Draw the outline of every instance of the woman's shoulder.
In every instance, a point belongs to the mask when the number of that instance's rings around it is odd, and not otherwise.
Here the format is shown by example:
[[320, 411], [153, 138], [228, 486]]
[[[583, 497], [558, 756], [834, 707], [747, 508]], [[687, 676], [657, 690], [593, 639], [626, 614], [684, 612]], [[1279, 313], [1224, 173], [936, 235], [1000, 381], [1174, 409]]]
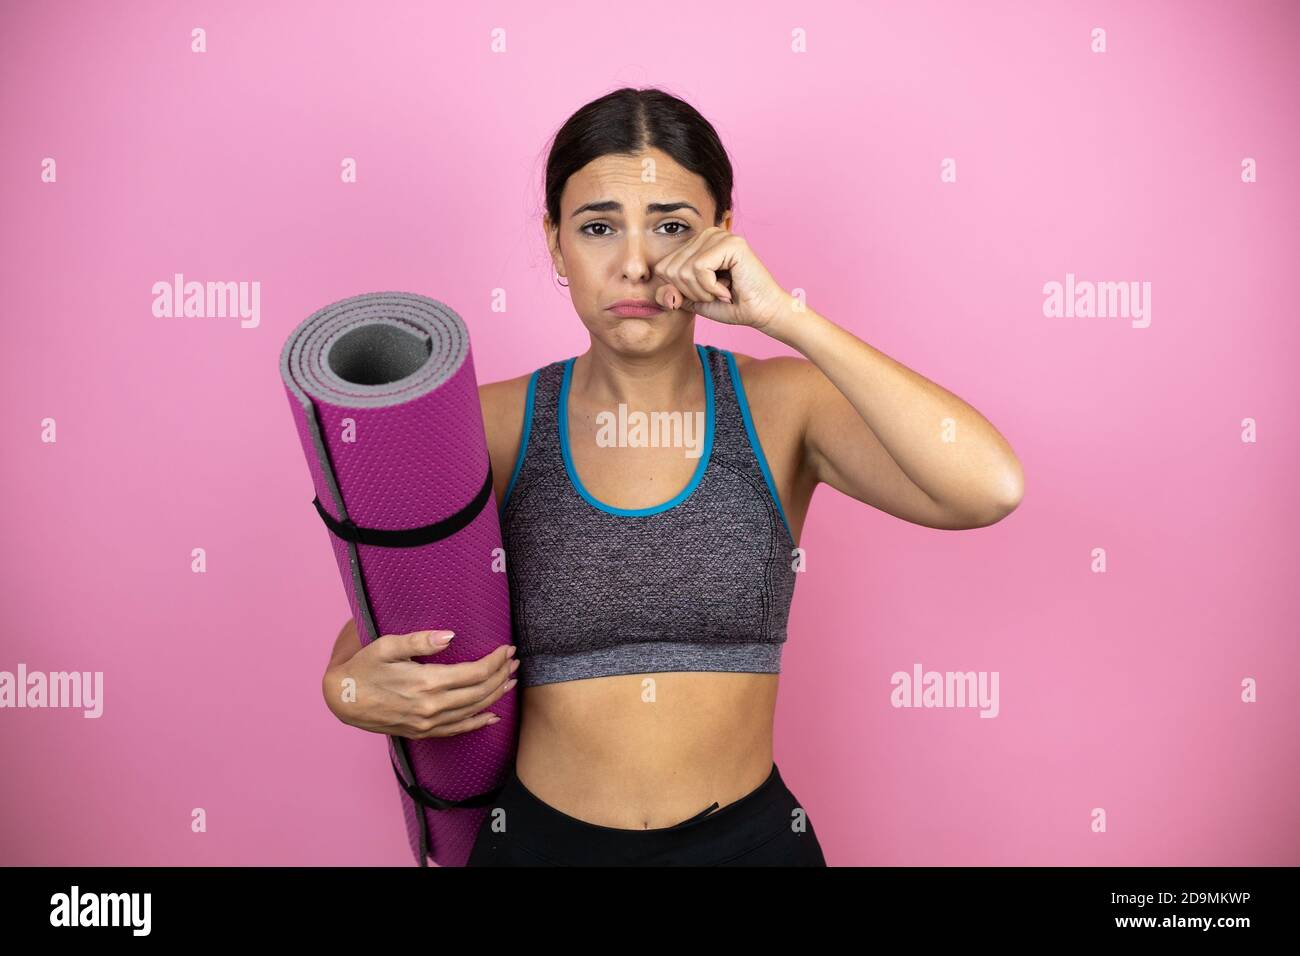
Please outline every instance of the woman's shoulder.
[[513, 430], [517, 436], [522, 427], [527, 390], [532, 371], [515, 377], [494, 382], [480, 384], [478, 389], [484, 421], [490, 437], [494, 430]]
[[485, 418], [490, 410], [497, 411], [500, 406], [513, 404], [515, 399], [523, 396], [526, 392], [532, 372], [528, 372], [515, 377], [495, 382], [483, 383], [478, 386], [480, 400], [484, 407]]
[[498, 503], [502, 500], [522, 438], [528, 384], [532, 371], [518, 376], [500, 381], [480, 384], [479, 393], [487, 445], [494, 476], [494, 484]]
[[788, 402], [792, 396], [798, 396], [808, 385], [810, 374], [818, 372], [812, 363], [800, 356], [777, 356], [761, 358], [730, 350], [723, 351], [730, 351], [747, 396], [753, 400], [781, 402]]
[[537, 368], [508, 379], [480, 384], [478, 388], [483, 416], [490, 438], [493, 430], [506, 432], [509, 440], [519, 437], [525, 415], [529, 385], [533, 376], [566, 360], [559, 359], [544, 364]]

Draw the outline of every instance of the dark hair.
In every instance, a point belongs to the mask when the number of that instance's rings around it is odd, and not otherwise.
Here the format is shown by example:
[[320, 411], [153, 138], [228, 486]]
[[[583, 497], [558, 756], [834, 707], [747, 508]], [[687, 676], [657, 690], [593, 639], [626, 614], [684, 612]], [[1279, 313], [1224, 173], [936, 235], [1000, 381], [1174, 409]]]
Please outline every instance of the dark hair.
[[553, 139], [546, 167], [545, 190], [546, 211], [554, 225], [560, 221], [560, 196], [569, 177], [597, 157], [618, 153], [635, 154], [647, 148], [659, 148], [688, 170], [703, 177], [715, 202], [715, 227], [732, 205], [733, 174], [731, 163], [713, 126], [693, 106], [658, 88], [635, 89], [625, 86], [588, 103], [568, 118]]

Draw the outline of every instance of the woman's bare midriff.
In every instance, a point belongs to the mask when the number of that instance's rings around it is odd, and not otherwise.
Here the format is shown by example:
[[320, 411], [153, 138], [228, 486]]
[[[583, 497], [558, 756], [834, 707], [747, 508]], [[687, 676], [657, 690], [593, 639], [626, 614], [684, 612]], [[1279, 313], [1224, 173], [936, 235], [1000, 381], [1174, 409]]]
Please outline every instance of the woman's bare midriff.
[[523, 709], [516, 770], [520, 782], [543, 802], [572, 817], [595, 825], [625, 829], [668, 828], [697, 814], [716, 801], [721, 808], [754, 790], [766, 780], [772, 768], [772, 732], [779, 675], [723, 672], [672, 672], [614, 676], [539, 685], [522, 689]]

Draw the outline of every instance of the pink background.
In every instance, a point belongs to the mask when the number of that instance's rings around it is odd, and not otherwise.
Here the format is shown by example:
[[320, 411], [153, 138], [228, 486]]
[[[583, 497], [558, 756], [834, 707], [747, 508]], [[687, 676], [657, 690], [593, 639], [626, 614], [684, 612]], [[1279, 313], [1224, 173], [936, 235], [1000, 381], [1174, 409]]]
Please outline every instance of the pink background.
[[[610, 5], [240, 3], [6, 4], [0, 28], [4, 137], [0, 186], [5, 333], [0, 401], [4, 508], [2, 669], [104, 671], [105, 716], [55, 709], [1, 711], [0, 862], [28, 864], [412, 864], [383, 740], [335, 721], [320, 698], [321, 671], [348, 609], [277, 373], [287, 332], [316, 307], [358, 292], [399, 288], [447, 301], [469, 321], [481, 382], [513, 376], [586, 349], [587, 336], [549, 269], [540, 226], [545, 142], [576, 107], [620, 85], [661, 86], [693, 103], [717, 127], [737, 170], [736, 225], [785, 288], [806, 288], [811, 307], [978, 407], [1016, 447], [1028, 478], [1024, 504], [1002, 524], [957, 534], [911, 525], [821, 487], [802, 539], [810, 561], [796, 594], [777, 716], [776, 761], [813, 820], [830, 864], [1299, 864], [1295, 535], [1298, 181], [1297, 8], [1291, 3], [661, 4], [613, 22]], [[889, 676], [918, 662], [928, 669], [999, 671], [1002, 713], [891, 708]], [[260, 281], [262, 321], [153, 317], [151, 285], [178, 271], [197, 281]], [[1152, 320], [1044, 318], [1042, 285], [1070, 272], [1082, 279], [1152, 282]], [[761, 334], [697, 319], [697, 340], [760, 356], [790, 353]], [[359, 183], [339, 182], [344, 156], [358, 159]], [[190, 53], [191, 27], [207, 28], [208, 52]], [[208, 573], [190, 573], [191, 548], [207, 548]], [[58, 420], [58, 444], [39, 441], [44, 417]], [[1240, 441], [1242, 418], [1258, 420], [1258, 444]], [[1091, 808], [1107, 809], [1108, 833], [1090, 831]], [[1244, 677], [1258, 680], [1259, 703], [1240, 702]], [[1091, 573], [1091, 549], [1106, 548], [1109, 572]], [[1090, 52], [1092, 27], [1107, 29], [1108, 52]], [[58, 183], [40, 182], [42, 158], [57, 159]], [[958, 183], [939, 182], [944, 157], [957, 159]], [[207, 810], [208, 832], [190, 832], [192, 808]], [[795, 27], [808, 31], [808, 53], [789, 51]], [[1246, 156], [1258, 160], [1258, 183], [1240, 181]], [[488, 309], [496, 288], [508, 291], [507, 313]], [[490, 52], [495, 27], [506, 30], [507, 53]]]

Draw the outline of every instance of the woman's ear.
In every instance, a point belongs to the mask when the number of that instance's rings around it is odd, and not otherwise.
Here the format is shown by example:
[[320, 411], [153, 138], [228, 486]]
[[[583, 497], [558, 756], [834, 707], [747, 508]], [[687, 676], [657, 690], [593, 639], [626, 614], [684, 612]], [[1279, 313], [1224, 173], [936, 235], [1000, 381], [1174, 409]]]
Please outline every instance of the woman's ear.
[[565, 276], [563, 258], [559, 247], [558, 230], [554, 228], [549, 218], [549, 213], [543, 216], [543, 224], [544, 232], [554, 269], [561, 276]]

